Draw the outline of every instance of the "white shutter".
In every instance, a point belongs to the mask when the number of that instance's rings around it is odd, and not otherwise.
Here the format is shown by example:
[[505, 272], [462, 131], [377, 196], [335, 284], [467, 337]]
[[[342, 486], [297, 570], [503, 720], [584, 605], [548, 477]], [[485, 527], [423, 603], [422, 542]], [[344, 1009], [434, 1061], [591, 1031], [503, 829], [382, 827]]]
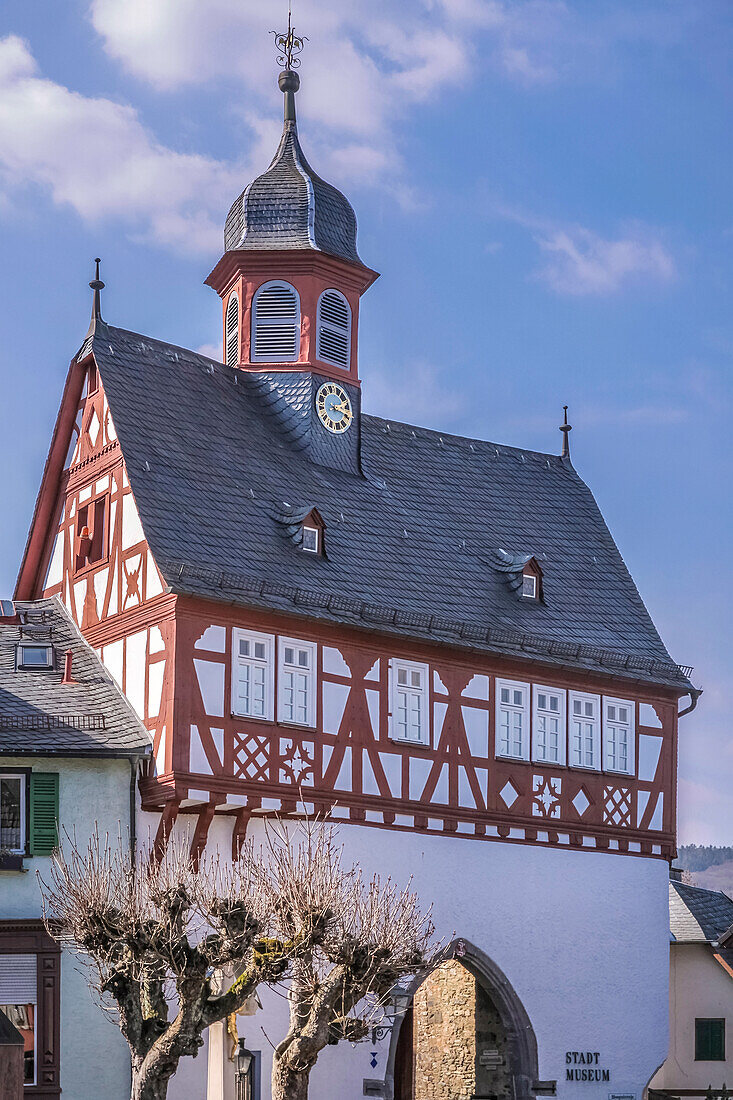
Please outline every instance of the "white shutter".
[[284, 362], [295, 361], [299, 353], [300, 319], [299, 298], [294, 288], [287, 283], [271, 282], [260, 288], [254, 297], [253, 316], [252, 361]]
[[391, 739], [429, 746], [431, 739], [429, 715], [429, 665], [395, 659], [390, 664], [390, 711], [389, 724]]
[[603, 697], [603, 724], [604, 766], [606, 770], [619, 772], [632, 775], [635, 771], [635, 708], [633, 701], [615, 698]]
[[317, 336], [317, 359], [347, 369], [350, 365], [351, 322], [351, 311], [347, 301], [341, 293], [331, 289], [323, 292], [318, 302]]
[[278, 721], [313, 727], [316, 719], [315, 706], [316, 694], [315, 690], [316, 644], [280, 636], [278, 640], [279, 663], [278, 676]]
[[0, 1005], [20, 1005], [37, 1003], [37, 956], [33, 954], [1, 954], [0, 959]]
[[569, 762], [571, 766], [600, 770], [600, 696], [581, 692], [570, 692], [569, 701], [569, 739], [570, 753]]
[[225, 354], [225, 361], [228, 367], [236, 367], [239, 361], [239, 304], [237, 294], [232, 294], [229, 299], [226, 313], [225, 336], [226, 349]]
[[533, 688], [533, 760], [540, 762], [565, 765], [566, 730], [566, 693], [562, 690], [535, 684]]
[[233, 637], [232, 710], [235, 715], [272, 721], [274, 716], [274, 663], [273, 659], [274, 643], [274, 636], [250, 631], [234, 630]]
[[530, 750], [529, 729], [530, 723], [529, 684], [515, 681], [496, 679], [496, 756], [528, 760]]

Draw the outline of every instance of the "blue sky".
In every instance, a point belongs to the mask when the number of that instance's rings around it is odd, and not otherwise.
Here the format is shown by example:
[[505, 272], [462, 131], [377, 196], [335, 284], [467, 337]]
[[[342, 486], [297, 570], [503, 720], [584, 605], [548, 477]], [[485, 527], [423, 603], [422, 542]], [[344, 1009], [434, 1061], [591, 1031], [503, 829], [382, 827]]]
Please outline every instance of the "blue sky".
[[[720, 0], [295, 0], [295, 27], [307, 36], [299, 108], [301, 139], [314, 168], [346, 190], [358, 213], [362, 259], [383, 274], [362, 305], [360, 360], [367, 409], [388, 416], [540, 450], [559, 450], [561, 405], [570, 404], [574, 461], [596, 496], [673, 658], [695, 666], [694, 680], [706, 689], [697, 711], [680, 725], [680, 841], [733, 843], [732, 635], [730, 490], [733, 332], [732, 6]], [[221, 0], [4, 0], [0, 17], [0, 377], [2, 381], [0, 595], [11, 593], [69, 360], [87, 329], [93, 256], [103, 256], [104, 314], [112, 323], [218, 355], [220, 303], [202, 281], [219, 257], [225, 211], [242, 186], [269, 162], [280, 130], [281, 108], [270, 30], [284, 24], [286, 3]]]

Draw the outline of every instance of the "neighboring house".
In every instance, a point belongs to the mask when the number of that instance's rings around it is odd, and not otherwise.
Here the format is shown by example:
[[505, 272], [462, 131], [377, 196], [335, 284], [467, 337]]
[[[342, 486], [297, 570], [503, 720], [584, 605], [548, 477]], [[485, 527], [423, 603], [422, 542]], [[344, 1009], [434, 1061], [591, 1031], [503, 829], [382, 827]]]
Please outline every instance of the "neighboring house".
[[688, 885], [672, 880], [669, 885], [671, 945], [670, 950], [670, 1045], [667, 1060], [652, 1080], [650, 1091], [678, 1096], [686, 1093], [703, 1095], [711, 1087], [720, 1090], [724, 1085], [733, 1086], [733, 900], [725, 894]]
[[[97, 276], [91, 328], [71, 365], [17, 585], [19, 598], [57, 595], [135, 707], [154, 739], [154, 762], [140, 779], [141, 832], [152, 826], [159, 842], [189, 826], [193, 854], [215, 847], [237, 860], [246, 831], [261, 839], [266, 815], [298, 813], [299, 803], [341, 824], [347, 858], [415, 887], [481, 992], [454, 1031], [449, 1025], [455, 1005], [473, 1002], [460, 971], [438, 976], [405, 1017], [367, 1043], [325, 1050], [311, 1078], [317, 1100], [353, 1100], [366, 1094], [410, 1100], [430, 1064], [430, 1080], [452, 1080], [432, 1023], [437, 1004], [447, 1034], [471, 1033], [475, 1057], [460, 1060], [463, 1090], [517, 1100], [548, 1093], [605, 1100], [610, 1093], [639, 1097], [668, 1050], [668, 865], [675, 852], [677, 731], [682, 697], [697, 698], [687, 670], [671, 660], [588, 488], [571, 464], [566, 422], [560, 456], [455, 436], [361, 413], [358, 302], [377, 276], [358, 258], [355, 215], [346, 198], [309, 168], [294, 121], [298, 75], [288, 70], [279, 78], [286, 98], [283, 136], [271, 167], [237, 197], [227, 218], [224, 254], [207, 281], [221, 296], [225, 363], [104, 322]], [[169, 1096], [229, 1097], [234, 1085], [221, 1025], [214, 1026], [201, 1057], [182, 1064]], [[261, 1097], [268, 1097], [270, 1044], [286, 1032], [286, 1003], [263, 992], [264, 1009], [247, 1026], [247, 1043], [261, 1053]]]
[[66, 832], [84, 847], [96, 822], [102, 835], [128, 836], [138, 767], [150, 749], [146, 730], [56, 597], [34, 601], [0, 602], [0, 1008], [22, 1034], [25, 1042], [25, 1096], [39, 1100], [52, 1100], [62, 1092], [70, 1100], [91, 1097], [90, 1080], [94, 1078], [93, 1095], [110, 1100], [128, 1100], [130, 1065], [126, 1044], [95, 1003], [75, 957], [61, 952], [44, 928], [38, 876], [48, 879], [51, 853]]

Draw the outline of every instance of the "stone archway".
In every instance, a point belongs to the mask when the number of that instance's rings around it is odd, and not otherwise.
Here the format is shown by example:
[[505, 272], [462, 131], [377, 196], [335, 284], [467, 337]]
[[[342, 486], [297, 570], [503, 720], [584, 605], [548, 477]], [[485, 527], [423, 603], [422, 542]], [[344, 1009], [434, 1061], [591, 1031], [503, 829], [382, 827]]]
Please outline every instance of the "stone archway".
[[[467, 941], [458, 938], [448, 948], [430, 973], [419, 978], [405, 991], [411, 998], [409, 1009], [396, 1023], [392, 1033], [385, 1079], [384, 1096], [389, 1100], [423, 1100], [442, 1099], [440, 1085], [441, 1064], [437, 1065], [431, 1077], [430, 1058], [420, 1057], [421, 1031], [440, 1046], [446, 1030], [454, 1026], [458, 1033], [455, 1042], [442, 1045], [442, 1049], [452, 1048], [447, 1060], [442, 1065], [442, 1072], [450, 1074], [454, 1096], [459, 1088], [465, 1096], [510, 1096], [514, 1100], [533, 1100], [538, 1074], [537, 1043], [531, 1023], [520, 999], [502, 971], [486, 954]], [[409, 1063], [408, 1046], [413, 1055]]]

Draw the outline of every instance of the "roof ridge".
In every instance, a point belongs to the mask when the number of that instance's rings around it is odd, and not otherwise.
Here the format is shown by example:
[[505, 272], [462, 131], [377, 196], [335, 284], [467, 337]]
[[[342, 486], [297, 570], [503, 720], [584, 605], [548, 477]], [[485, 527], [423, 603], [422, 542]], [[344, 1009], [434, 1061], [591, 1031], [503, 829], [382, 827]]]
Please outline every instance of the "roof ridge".
[[503, 452], [511, 455], [535, 457], [541, 459], [553, 459], [559, 468], [567, 469], [579, 477], [573, 467], [558, 455], [551, 452], [544, 452], [471, 436], [466, 436], [418, 425], [386, 418], [374, 414], [362, 412], [362, 420], [367, 420], [377, 424], [386, 424], [389, 431], [402, 429], [440, 440], [444, 443], [448, 442], [476, 444], [482, 447], [493, 447], [499, 452]]

